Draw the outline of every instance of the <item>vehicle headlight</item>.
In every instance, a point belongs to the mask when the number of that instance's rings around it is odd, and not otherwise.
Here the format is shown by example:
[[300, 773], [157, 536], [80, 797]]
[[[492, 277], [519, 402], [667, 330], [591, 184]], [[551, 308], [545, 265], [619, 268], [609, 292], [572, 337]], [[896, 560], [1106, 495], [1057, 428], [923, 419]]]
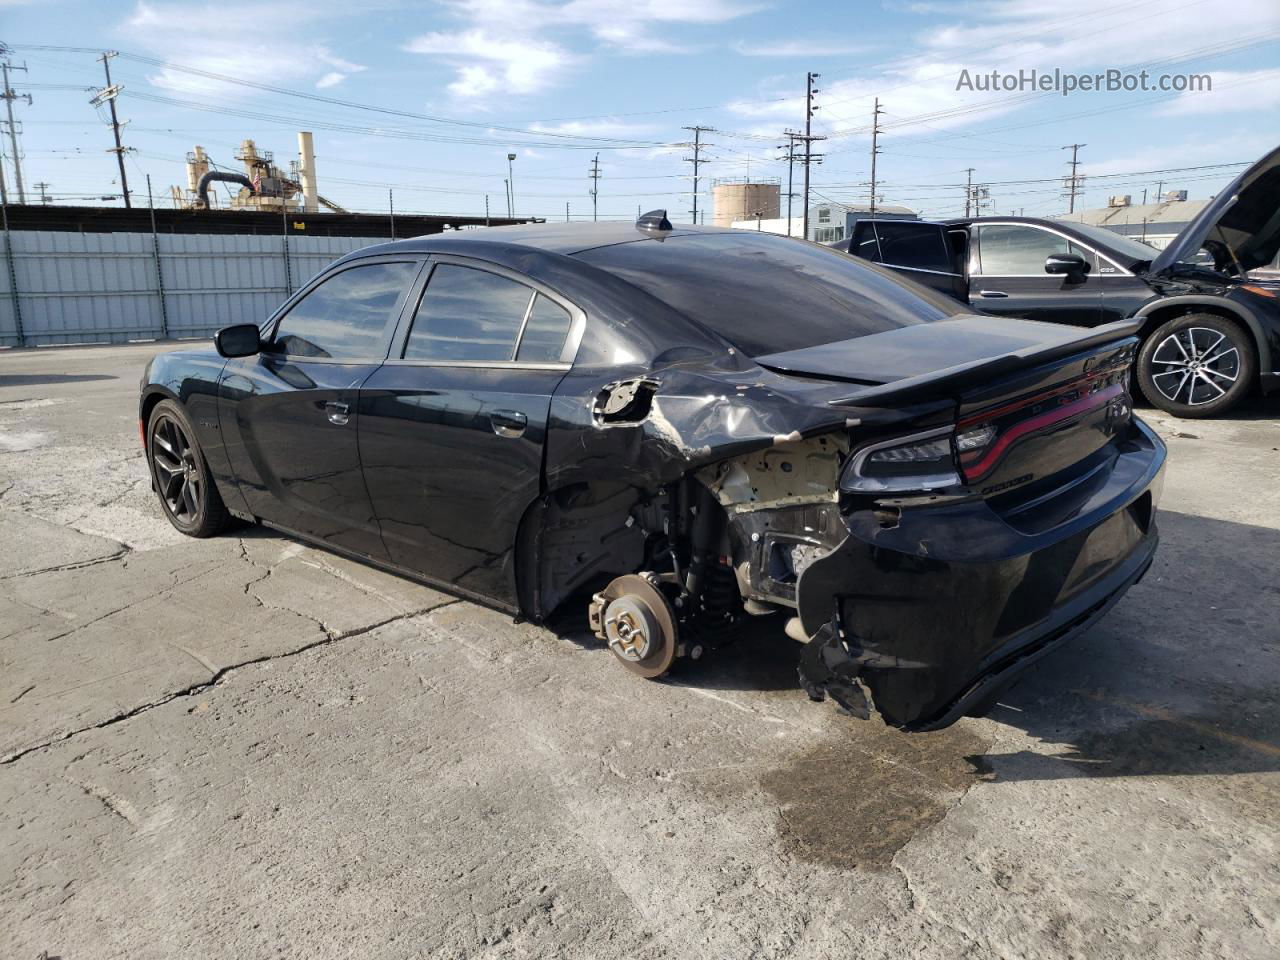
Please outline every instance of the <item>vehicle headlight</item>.
[[842, 472], [840, 486], [842, 491], [854, 493], [913, 492], [957, 485], [960, 481], [956, 465], [954, 428], [947, 427], [872, 444], [855, 451]]

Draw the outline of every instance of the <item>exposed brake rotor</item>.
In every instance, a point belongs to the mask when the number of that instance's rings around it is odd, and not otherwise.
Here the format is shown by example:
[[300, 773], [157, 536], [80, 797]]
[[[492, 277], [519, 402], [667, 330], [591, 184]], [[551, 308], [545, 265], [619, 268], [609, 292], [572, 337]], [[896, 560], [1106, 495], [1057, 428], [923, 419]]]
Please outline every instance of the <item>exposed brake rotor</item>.
[[612, 652], [627, 669], [645, 678], [659, 677], [669, 670], [677, 654], [678, 636], [676, 621], [671, 606], [657, 586], [643, 576], [633, 574], [616, 578], [602, 591], [594, 596], [591, 606], [591, 624], [597, 635], [607, 642]]

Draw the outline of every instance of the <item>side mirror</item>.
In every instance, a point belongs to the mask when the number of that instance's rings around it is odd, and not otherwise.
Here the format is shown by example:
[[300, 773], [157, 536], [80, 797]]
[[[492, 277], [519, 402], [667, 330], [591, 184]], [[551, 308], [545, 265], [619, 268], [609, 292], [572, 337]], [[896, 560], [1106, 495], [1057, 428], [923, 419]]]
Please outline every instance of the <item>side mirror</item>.
[[253, 324], [238, 324], [223, 328], [215, 334], [214, 341], [217, 352], [225, 358], [235, 358], [251, 356], [257, 354], [261, 347], [258, 327]]
[[1082, 278], [1089, 272], [1089, 265], [1080, 255], [1072, 253], [1050, 254], [1046, 259], [1044, 268], [1046, 273], [1051, 274], [1072, 276]]

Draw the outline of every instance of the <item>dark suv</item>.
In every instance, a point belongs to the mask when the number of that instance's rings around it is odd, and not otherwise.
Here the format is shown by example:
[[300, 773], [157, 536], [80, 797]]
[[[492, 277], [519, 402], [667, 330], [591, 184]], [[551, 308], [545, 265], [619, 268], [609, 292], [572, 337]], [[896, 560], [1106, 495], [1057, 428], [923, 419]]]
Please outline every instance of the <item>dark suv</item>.
[[1133, 316], [1143, 317], [1142, 344], [1135, 372], [1143, 392], [1157, 407], [1184, 417], [1207, 417], [1227, 411], [1258, 384], [1264, 393], [1280, 389], [1280, 280], [1257, 271], [1274, 262], [1280, 249], [1280, 147], [1254, 165], [1214, 198], [1163, 251], [1093, 225], [1031, 218], [989, 217], [942, 221], [860, 220], [838, 248], [883, 265], [993, 315], [1088, 326]]

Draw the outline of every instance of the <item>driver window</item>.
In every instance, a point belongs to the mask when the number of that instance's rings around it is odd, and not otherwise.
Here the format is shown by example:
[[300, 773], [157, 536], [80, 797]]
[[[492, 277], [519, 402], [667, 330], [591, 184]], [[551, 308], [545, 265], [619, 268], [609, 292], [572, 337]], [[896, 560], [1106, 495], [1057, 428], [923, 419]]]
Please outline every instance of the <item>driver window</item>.
[[420, 268], [416, 262], [383, 263], [356, 266], [337, 273], [320, 283], [291, 308], [278, 324], [272, 349], [291, 356], [349, 360], [380, 360], [383, 354], [383, 337], [388, 324], [398, 316], [401, 301]]
[[1052, 254], [1075, 253], [1092, 265], [1092, 254], [1055, 233], [1033, 227], [1017, 224], [979, 224], [979, 252], [982, 274], [988, 276], [1045, 276], [1045, 259]]

